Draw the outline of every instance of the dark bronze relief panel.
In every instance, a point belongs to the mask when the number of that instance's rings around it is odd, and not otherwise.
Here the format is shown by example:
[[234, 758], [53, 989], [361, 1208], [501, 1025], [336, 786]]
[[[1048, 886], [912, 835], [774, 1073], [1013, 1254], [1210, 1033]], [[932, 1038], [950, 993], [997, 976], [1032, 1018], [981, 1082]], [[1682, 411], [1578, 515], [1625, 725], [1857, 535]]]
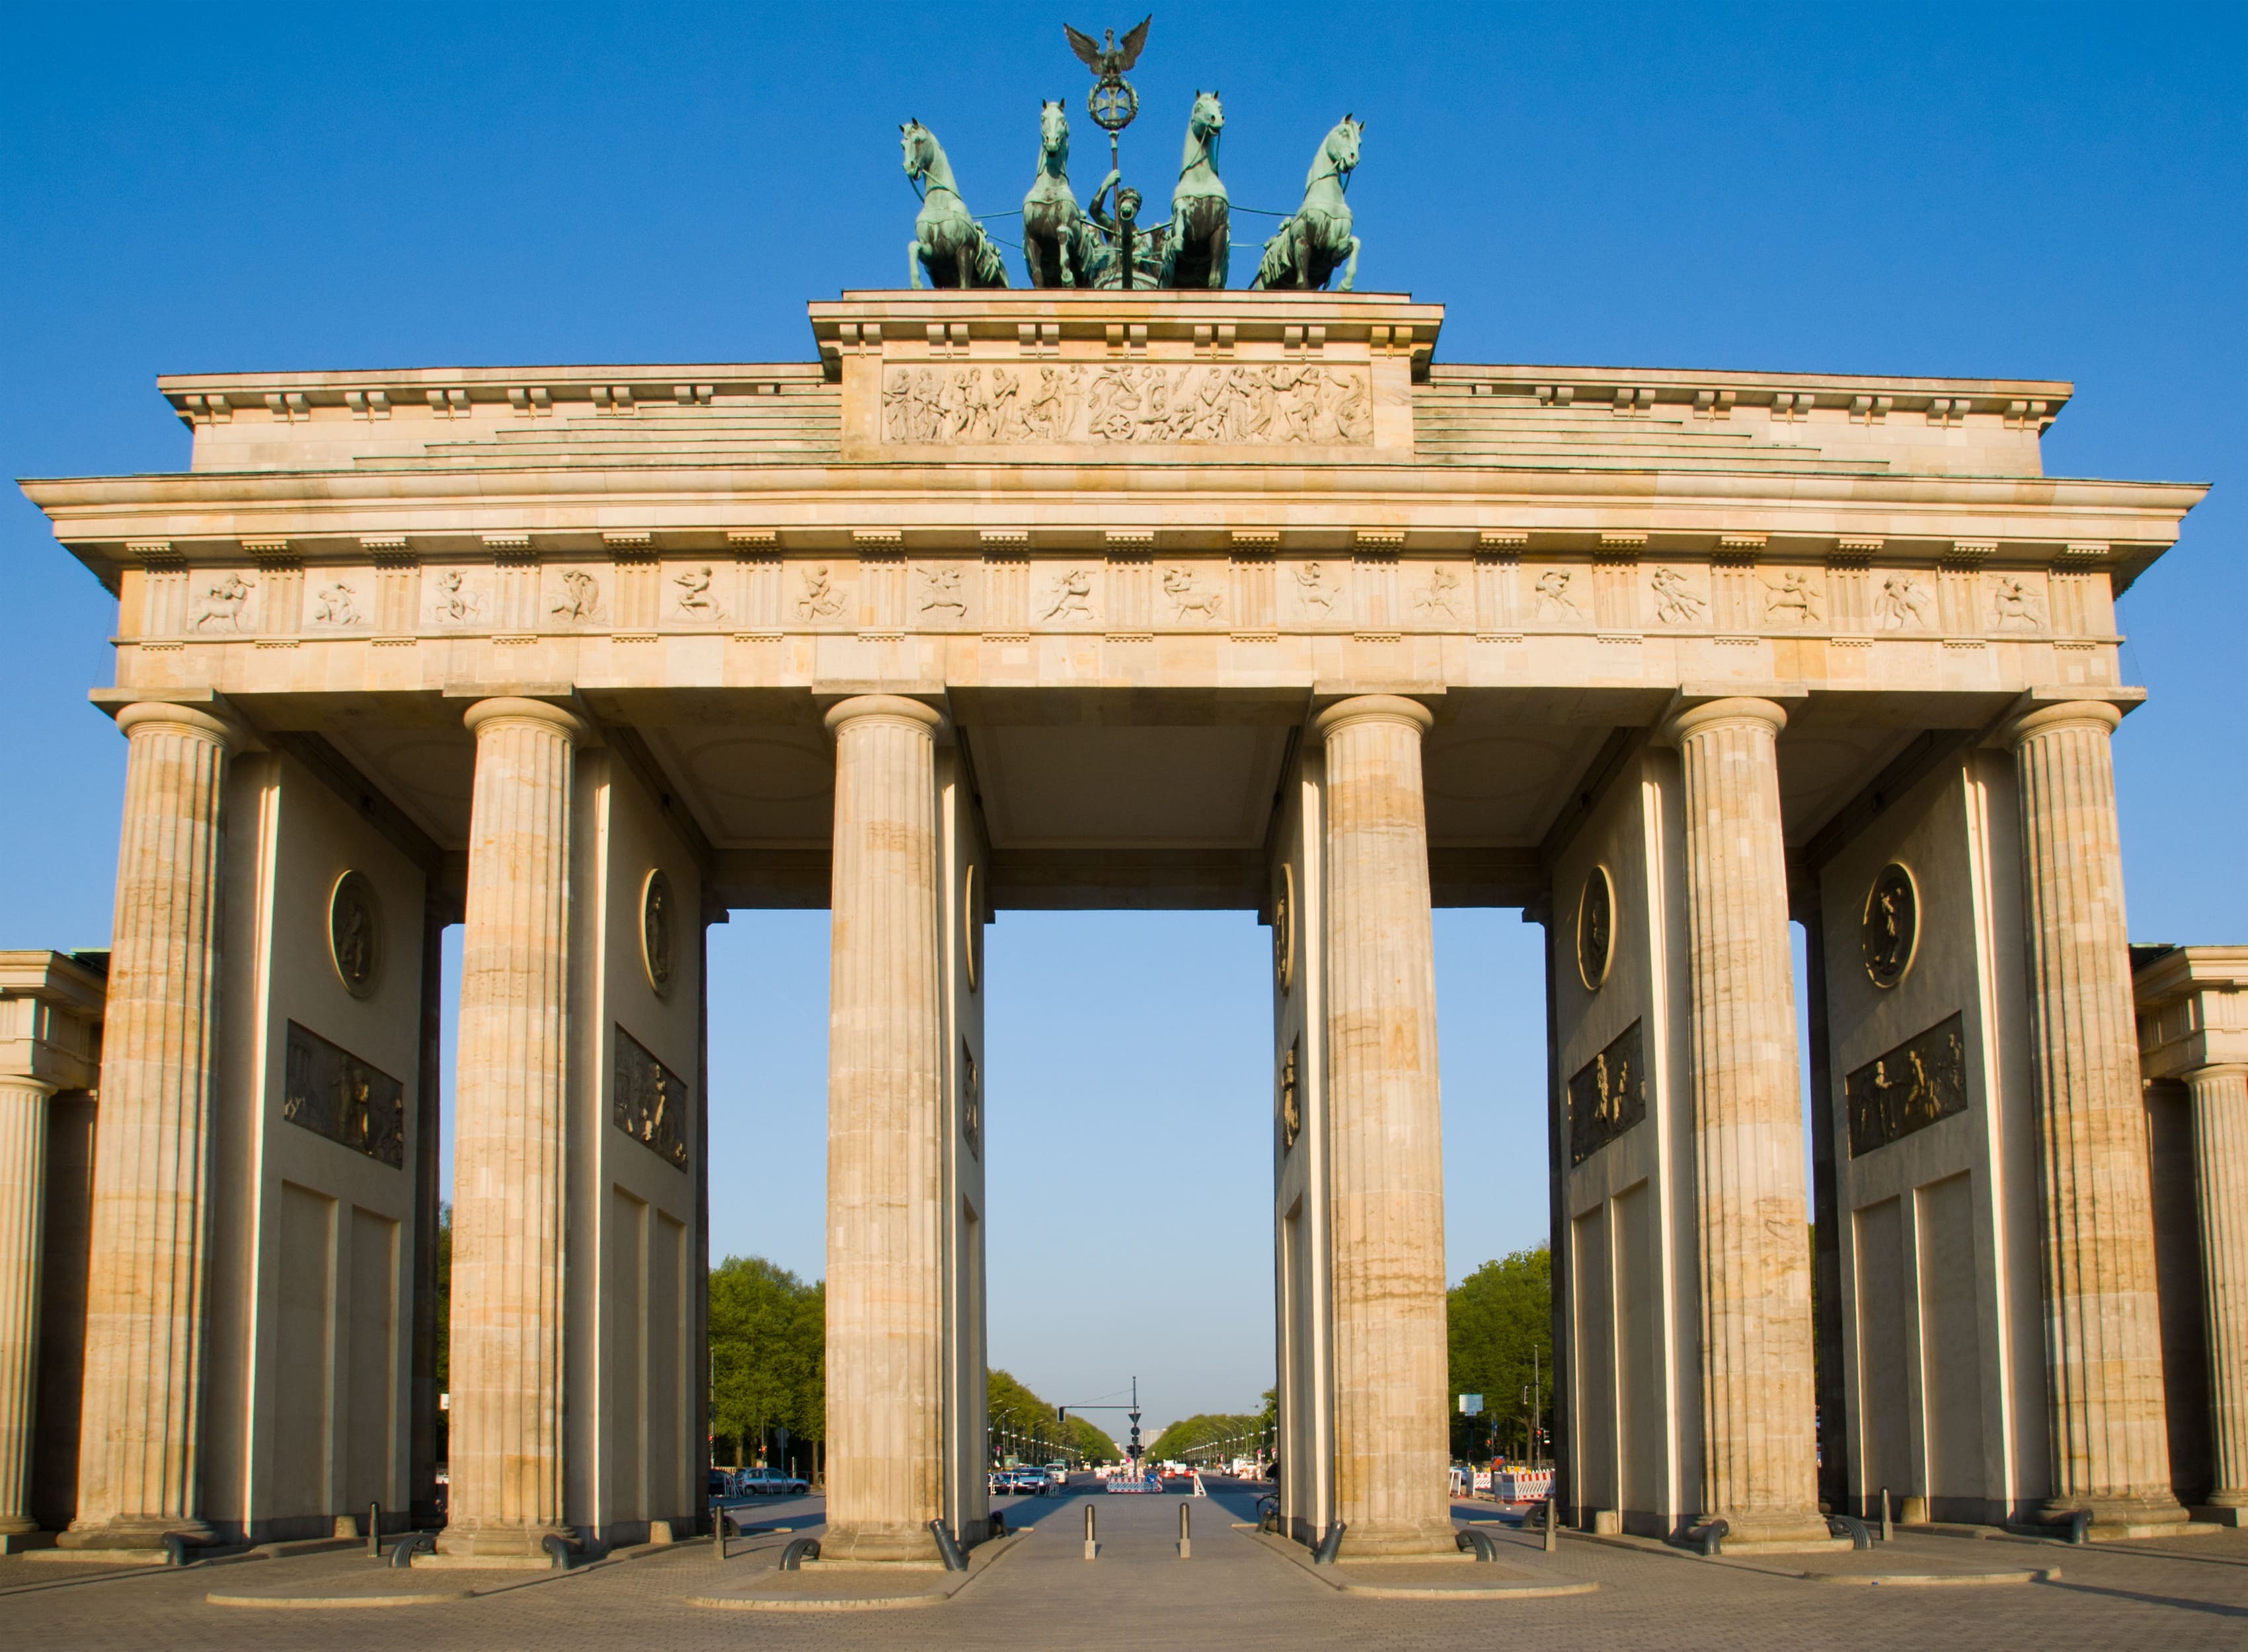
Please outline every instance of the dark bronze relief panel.
[[1968, 1107], [1963, 1015], [1956, 1014], [1848, 1075], [1844, 1086], [1853, 1158], [1898, 1140]]
[[404, 1157], [403, 1083], [292, 1021], [287, 1023], [286, 1068], [282, 1116], [287, 1121], [394, 1169], [403, 1169]]
[[1645, 1119], [1647, 1106], [1641, 1022], [1636, 1020], [1568, 1081], [1571, 1165], [1577, 1166]]
[[689, 1093], [686, 1083], [618, 1025], [615, 1028], [616, 1047], [612, 1120], [620, 1130], [683, 1172], [687, 1164], [685, 1108]]

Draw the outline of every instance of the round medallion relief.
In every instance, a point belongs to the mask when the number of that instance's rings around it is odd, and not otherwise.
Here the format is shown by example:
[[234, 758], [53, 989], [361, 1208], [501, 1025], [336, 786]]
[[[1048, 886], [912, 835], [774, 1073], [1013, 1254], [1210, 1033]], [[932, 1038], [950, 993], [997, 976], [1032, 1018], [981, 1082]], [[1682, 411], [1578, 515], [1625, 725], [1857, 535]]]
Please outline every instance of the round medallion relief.
[[373, 993], [379, 980], [381, 960], [380, 909], [372, 881], [362, 872], [349, 870], [339, 879], [332, 893], [329, 915], [329, 935], [332, 961], [343, 985], [354, 997], [366, 998]]
[[1606, 867], [1596, 865], [1588, 876], [1580, 898], [1576, 932], [1577, 954], [1580, 977], [1588, 992], [1600, 990], [1608, 974], [1614, 952], [1614, 901], [1612, 881]]
[[978, 909], [979, 896], [976, 867], [971, 862], [965, 873], [962, 905], [964, 932], [963, 939], [968, 986], [972, 993], [980, 988], [984, 927]]
[[644, 966], [651, 986], [659, 996], [668, 996], [675, 978], [676, 911], [673, 890], [666, 873], [661, 868], [650, 870], [643, 883], [641, 937]]
[[1272, 924], [1272, 935], [1275, 977], [1278, 989], [1284, 993], [1292, 989], [1294, 946], [1295, 901], [1295, 881], [1292, 865], [1283, 865], [1279, 886], [1275, 891]]
[[1909, 970], [1916, 951], [1918, 924], [1917, 887], [1907, 867], [1894, 862], [1884, 867], [1874, 879], [1868, 895], [1862, 919], [1861, 941], [1863, 960], [1869, 979], [1878, 988], [1894, 987]]

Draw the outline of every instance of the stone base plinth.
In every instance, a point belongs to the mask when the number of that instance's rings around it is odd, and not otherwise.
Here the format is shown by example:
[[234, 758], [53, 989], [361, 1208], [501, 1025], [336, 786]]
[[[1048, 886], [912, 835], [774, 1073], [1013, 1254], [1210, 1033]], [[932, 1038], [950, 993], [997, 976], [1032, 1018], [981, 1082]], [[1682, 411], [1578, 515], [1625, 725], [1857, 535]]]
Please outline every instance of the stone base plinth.
[[1441, 1525], [1350, 1527], [1344, 1533], [1338, 1553], [1339, 1558], [1357, 1559], [1379, 1558], [1388, 1559], [1452, 1558], [1459, 1555], [1456, 1527], [1448, 1520]]
[[410, 1557], [410, 1566], [415, 1569], [458, 1570], [544, 1571], [553, 1569], [553, 1559], [546, 1555], [458, 1553], [417, 1552]]
[[201, 1519], [123, 1519], [98, 1526], [80, 1527], [76, 1526], [55, 1536], [56, 1546], [64, 1550], [153, 1550], [161, 1554], [166, 1537], [177, 1536], [192, 1548], [216, 1543], [216, 1531]]
[[934, 1538], [928, 1530], [916, 1526], [858, 1526], [840, 1527], [831, 1524], [821, 1538], [820, 1561], [825, 1564], [850, 1563], [875, 1563], [888, 1565], [931, 1565], [942, 1569], [942, 1561]]
[[2190, 1509], [2190, 1519], [2196, 1523], [2226, 1528], [2240, 1528], [2248, 1526], [2248, 1507], [2223, 1505], [2199, 1505]]

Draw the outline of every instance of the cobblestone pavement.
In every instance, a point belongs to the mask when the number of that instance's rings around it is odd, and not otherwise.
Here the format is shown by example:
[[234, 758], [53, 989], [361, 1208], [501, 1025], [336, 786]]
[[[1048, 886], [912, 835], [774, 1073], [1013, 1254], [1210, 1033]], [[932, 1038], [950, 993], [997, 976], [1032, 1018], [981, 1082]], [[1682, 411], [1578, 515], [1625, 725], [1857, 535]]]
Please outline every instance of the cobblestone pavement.
[[[1881, 1644], [2146, 1651], [2248, 1646], [2248, 1532], [2114, 1549], [1901, 1536], [1895, 1570], [2060, 1568], [2058, 1582], [1964, 1587], [1845, 1587], [1566, 1538], [1555, 1557], [1511, 1531], [1500, 1539], [1510, 1568], [1600, 1585], [1590, 1596], [1494, 1602], [1364, 1600], [1338, 1594], [1231, 1526], [1252, 1517], [1246, 1496], [1194, 1499], [1193, 1560], [1175, 1558], [1178, 1497], [1074, 1497], [1003, 1504], [1012, 1525], [1036, 1529], [949, 1603], [909, 1610], [819, 1614], [717, 1612], [685, 1604], [773, 1565], [785, 1536], [751, 1537], [723, 1568], [708, 1543], [692, 1543], [558, 1577], [489, 1578], [500, 1592], [394, 1609], [257, 1610], [207, 1604], [207, 1594], [360, 1592], [373, 1567], [358, 1553], [323, 1553], [0, 1594], [0, 1643], [13, 1652], [89, 1646], [247, 1652], [261, 1647], [494, 1652], [617, 1652], [634, 1648], [1484, 1648], [1501, 1639], [1554, 1647], [1857, 1652]], [[1102, 1550], [1096, 1563], [1082, 1560], [1082, 1508], [1096, 1505]], [[29, 1562], [0, 1562], [0, 1590], [41, 1581]]]

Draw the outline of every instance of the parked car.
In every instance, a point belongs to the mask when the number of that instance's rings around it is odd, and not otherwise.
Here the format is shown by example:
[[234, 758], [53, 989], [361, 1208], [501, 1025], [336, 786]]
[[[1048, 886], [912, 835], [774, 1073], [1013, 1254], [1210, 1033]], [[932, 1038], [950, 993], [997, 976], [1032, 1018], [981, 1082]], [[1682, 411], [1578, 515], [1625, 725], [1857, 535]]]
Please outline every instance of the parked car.
[[743, 1471], [737, 1482], [737, 1494], [750, 1496], [770, 1496], [802, 1494], [809, 1491], [808, 1482], [781, 1469], [771, 1467], [761, 1467]]
[[709, 1472], [708, 1496], [713, 1498], [721, 1498], [733, 1495], [730, 1476], [726, 1471], [714, 1468]]

